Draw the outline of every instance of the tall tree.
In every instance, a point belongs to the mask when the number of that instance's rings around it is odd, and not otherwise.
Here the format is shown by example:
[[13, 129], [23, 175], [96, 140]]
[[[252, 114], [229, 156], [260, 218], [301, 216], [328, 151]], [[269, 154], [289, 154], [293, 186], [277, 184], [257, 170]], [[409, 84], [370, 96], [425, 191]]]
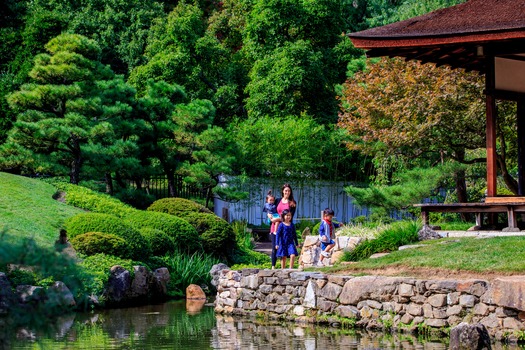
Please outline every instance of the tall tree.
[[299, 116], [306, 113], [322, 123], [332, 123], [337, 120], [336, 85], [344, 82], [347, 63], [351, 56], [361, 56], [361, 51], [354, 50], [347, 36], [342, 34], [353, 28], [347, 18], [352, 18], [356, 9], [349, 1], [335, 1], [261, 0], [256, 1], [247, 19], [246, 27], [243, 33], [244, 43], [243, 50], [253, 64], [250, 74], [250, 81], [246, 88], [248, 96], [246, 102], [249, 115], [257, 117], [267, 115], [283, 117], [289, 115]]
[[157, 160], [167, 178], [169, 195], [176, 198], [179, 194], [175, 179], [175, 175], [181, 168], [184, 163], [190, 160], [195, 147], [197, 135], [208, 128], [213, 119], [214, 108], [210, 101], [204, 100], [197, 100], [189, 101], [182, 87], [161, 82], [154, 82], [149, 80], [146, 94], [139, 100], [141, 117], [146, 123], [146, 130], [141, 136], [142, 153]]
[[[184, 166], [185, 181], [195, 185], [203, 189], [206, 194], [206, 206], [208, 207], [210, 199], [213, 199], [213, 193], [219, 183], [221, 175], [233, 175], [236, 156], [238, 155], [237, 144], [225, 130], [216, 126], [205, 130], [196, 137], [196, 148], [192, 153], [192, 159]], [[239, 199], [244, 198], [245, 193], [237, 193], [229, 191], [227, 200]], [[225, 195], [221, 191], [220, 194]]]
[[[80, 181], [81, 168], [87, 156], [85, 147], [95, 139], [101, 124], [100, 118], [112, 120], [108, 110], [121, 108], [120, 101], [104, 99], [108, 82], [117, 79], [110, 68], [101, 64], [97, 59], [101, 49], [96, 42], [80, 35], [63, 34], [49, 41], [45, 48], [50, 54], [40, 54], [35, 59], [35, 64], [29, 75], [35, 81], [22, 86], [20, 90], [8, 96], [8, 101], [13, 109], [19, 113], [13, 128], [9, 134], [8, 143], [18, 145], [39, 155], [48, 166], [48, 171], [59, 174], [65, 169], [69, 169], [70, 182], [76, 184]], [[118, 81], [115, 86], [123, 87]], [[110, 106], [104, 106], [107, 102]]]
[[[469, 151], [485, 147], [485, 108], [483, 92], [483, 78], [477, 74], [432, 65], [385, 58], [368, 66], [368, 70], [354, 75], [344, 86], [342, 101], [343, 112], [340, 116], [339, 126], [347, 131], [354, 139], [347, 145], [352, 149], [360, 150], [373, 155], [399, 155], [408, 159], [433, 159], [439, 161], [450, 159], [465, 164], [485, 162], [485, 157], [469, 157]], [[467, 201], [464, 171], [455, 172], [459, 201]]]
[[230, 121], [233, 115], [242, 115], [243, 111], [241, 105], [243, 96], [242, 91], [244, 84], [243, 80], [247, 72], [238, 56], [234, 56], [232, 51], [224, 46], [214, 34], [207, 31], [207, 25], [203, 10], [195, 4], [180, 2], [169, 15], [166, 21], [158, 21], [152, 29], [146, 50], [147, 63], [135, 68], [132, 72], [128, 81], [140, 91], [144, 91], [146, 87], [146, 82], [150, 79], [183, 86], [190, 99], [207, 99], [212, 101], [217, 110], [214, 124], [224, 126]]

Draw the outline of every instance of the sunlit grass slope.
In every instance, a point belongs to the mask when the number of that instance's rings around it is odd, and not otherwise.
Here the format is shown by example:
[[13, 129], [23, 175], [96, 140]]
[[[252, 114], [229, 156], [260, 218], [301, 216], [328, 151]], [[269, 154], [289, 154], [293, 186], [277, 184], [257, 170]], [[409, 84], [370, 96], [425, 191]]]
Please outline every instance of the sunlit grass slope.
[[52, 245], [57, 238], [59, 230], [65, 219], [83, 211], [53, 199], [56, 190], [54, 186], [35, 179], [0, 172], [0, 231], [7, 228], [8, 235], [13, 239], [20, 239], [26, 237], [33, 237], [38, 244], [47, 245]]

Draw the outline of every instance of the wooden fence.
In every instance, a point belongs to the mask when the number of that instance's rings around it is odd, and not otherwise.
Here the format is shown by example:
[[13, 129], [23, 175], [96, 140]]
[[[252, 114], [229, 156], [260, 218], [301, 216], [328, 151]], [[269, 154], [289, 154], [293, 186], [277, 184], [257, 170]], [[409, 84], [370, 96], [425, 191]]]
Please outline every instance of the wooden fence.
[[[154, 195], [158, 199], [169, 197], [168, 181], [166, 175], [159, 175], [157, 176], [153, 176], [141, 180], [140, 184], [140, 188], [146, 192], [146, 193]], [[194, 198], [205, 199], [207, 194], [203, 190], [198, 188], [195, 186], [185, 183], [182, 176], [175, 175], [175, 185], [176, 197], [185, 198]], [[137, 182], [129, 180], [129, 186], [132, 187], [137, 188]]]

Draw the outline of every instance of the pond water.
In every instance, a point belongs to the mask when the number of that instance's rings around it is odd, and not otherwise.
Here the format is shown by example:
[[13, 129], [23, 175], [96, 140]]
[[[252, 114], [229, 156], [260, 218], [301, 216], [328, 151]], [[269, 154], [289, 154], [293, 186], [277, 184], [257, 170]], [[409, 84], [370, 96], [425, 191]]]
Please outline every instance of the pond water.
[[30, 315], [24, 315], [33, 326], [16, 326], [4, 319], [0, 319], [0, 350], [7, 349], [176, 349], [184, 350], [217, 349], [231, 350], [260, 349], [336, 350], [343, 349], [447, 349], [446, 339], [426, 340], [405, 334], [392, 334], [347, 330], [331, 327], [278, 321], [264, 321], [253, 319], [215, 315], [212, 305], [186, 305], [186, 301], [177, 301], [163, 304], [65, 315], [53, 321], [40, 321]]

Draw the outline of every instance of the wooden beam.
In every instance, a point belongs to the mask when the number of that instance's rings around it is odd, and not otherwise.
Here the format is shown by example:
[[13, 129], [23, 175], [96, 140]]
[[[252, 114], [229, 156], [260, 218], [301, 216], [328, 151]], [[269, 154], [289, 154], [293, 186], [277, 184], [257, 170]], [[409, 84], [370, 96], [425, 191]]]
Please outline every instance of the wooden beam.
[[484, 93], [486, 95], [491, 95], [496, 99], [501, 100], [514, 101], [525, 100], [525, 93], [498, 89], [494, 89], [492, 90], [485, 90]]

